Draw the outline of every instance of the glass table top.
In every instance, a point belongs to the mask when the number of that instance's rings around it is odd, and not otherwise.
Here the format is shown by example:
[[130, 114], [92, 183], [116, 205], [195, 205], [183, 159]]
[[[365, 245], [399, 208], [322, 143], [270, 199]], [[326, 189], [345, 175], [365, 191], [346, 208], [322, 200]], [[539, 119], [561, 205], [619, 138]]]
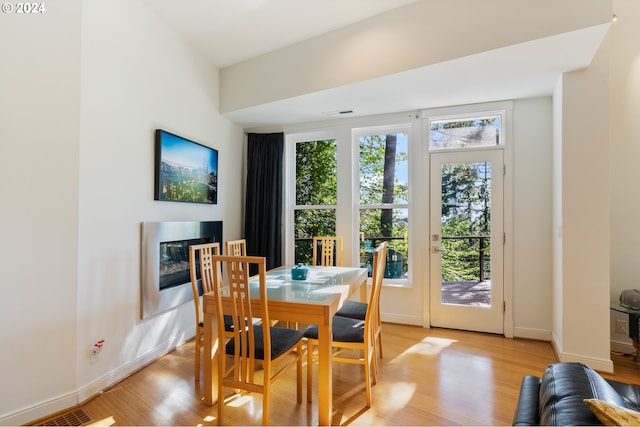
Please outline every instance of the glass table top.
[[[336, 294], [349, 295], [351, 286], [359, 286], [361, 281], [366, 277], [366, 269], [350, 267], [334, 267], [308, 266], [309, 270], [306, 280], [294, 280], [291, 276], [291, 269], [295, 266], [285, 266], [266, 272], [267, 299], [271, 299], [296, 302], [320, 302]], [[257, 277], [250, 280], [251, 295], [258, 298], [259, 286], [259, 281]]]
[[640, 309], [635, 309], [625, 305], [620, 301], [611, 301], [610, 305], [610, 309], [619, 312], [627, 314], [635, 315], [640, 316]]

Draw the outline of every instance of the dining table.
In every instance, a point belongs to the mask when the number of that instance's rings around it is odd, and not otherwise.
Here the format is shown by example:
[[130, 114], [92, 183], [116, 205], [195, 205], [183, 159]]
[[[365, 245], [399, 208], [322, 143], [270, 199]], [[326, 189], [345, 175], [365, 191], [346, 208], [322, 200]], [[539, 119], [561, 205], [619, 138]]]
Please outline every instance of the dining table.
[[[266, 275], [267, 297], [269, 318], [287, 322], [318, 325], [318, 372], [317, 391], [318, 425], [330, 425], [332, 413], [332, 318], [342, 305], [359, 291], [358, 300], [366, 302], [367, 290], [366, 283], [368, 275], [366, 268], [325, 266], [308, 266], [308, 274], [304, 280], [292, 280], [292, 270], [295, 266], [283, 266], [268, 271]], [[217, 371], [219, 352], [221, 345], [217, 324], [217, 317], [215, 311], [215, 296], [211, 293], [204, 293], [203, 298], [204, 328], [204, 403], [213, 406], [217, 401], [218, 379], [219, 375]], [[262, 316], [256, 298], [256, 304], [251, 306], [256, 317]], [[256, 276], [250, 280], [250, 287], [259, 287], [259, 280]]]

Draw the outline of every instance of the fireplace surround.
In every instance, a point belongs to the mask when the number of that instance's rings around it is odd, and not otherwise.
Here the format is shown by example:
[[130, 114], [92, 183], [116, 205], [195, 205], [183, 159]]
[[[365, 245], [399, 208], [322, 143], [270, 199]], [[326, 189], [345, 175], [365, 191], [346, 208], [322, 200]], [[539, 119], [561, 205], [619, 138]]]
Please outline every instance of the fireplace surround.
[[166, 222], [142, 222], [141, 227], [141, 318], [145, 319], [172, 309], [186, 302], [194, 300], [190, 282], [189, 259], [189, 245], [213, 242], [222, 242], [222, 221], [168, 221]]

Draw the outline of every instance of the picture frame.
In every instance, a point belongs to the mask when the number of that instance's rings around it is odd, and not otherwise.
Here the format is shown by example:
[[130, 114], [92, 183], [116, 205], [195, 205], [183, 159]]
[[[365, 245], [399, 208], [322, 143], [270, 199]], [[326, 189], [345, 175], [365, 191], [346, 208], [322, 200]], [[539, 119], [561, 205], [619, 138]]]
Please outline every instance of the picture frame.
[[155, 129], [155, 163], [154, 200], [210, 204], [217, 204], [218, 190], [218, 150], [161, 129]]

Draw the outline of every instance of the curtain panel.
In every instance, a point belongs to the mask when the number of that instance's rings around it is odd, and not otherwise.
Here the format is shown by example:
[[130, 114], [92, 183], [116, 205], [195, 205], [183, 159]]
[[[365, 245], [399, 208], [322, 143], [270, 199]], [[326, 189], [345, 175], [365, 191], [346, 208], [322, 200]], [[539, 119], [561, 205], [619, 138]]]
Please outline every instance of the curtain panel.
[[245, 211], [245, 237], [247, 245], [247, 255], [266, 256], [266, 268], [271, 269], [282, 265], [282, 223], [284, 143], [284, 133], [261, 134], [249, 133], [247, 149], [247, 177]]

